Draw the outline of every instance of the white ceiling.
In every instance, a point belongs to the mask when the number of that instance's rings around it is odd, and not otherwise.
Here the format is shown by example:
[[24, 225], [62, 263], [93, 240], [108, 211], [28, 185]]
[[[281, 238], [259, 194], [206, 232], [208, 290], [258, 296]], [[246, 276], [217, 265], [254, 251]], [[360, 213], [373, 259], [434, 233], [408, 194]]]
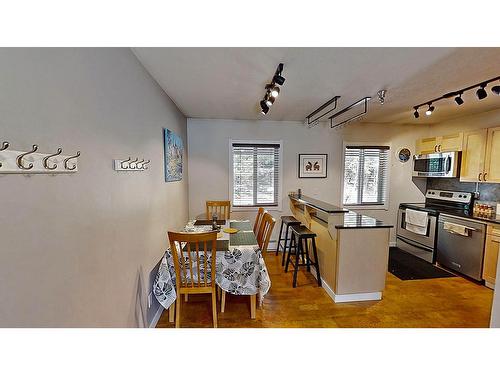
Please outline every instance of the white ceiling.
[[[464, 96], [465, 103], [458, 108], [452, 99], [437, 104], [433, 116], [421, 116], [418, 121], [413, 118], [411, 107], [444, 94], [499, 75], [500, 48], [134, 48], [133, 52], [159, 84], [187, 117], [206, 118], [290, 121], [303, 121], [308, 114], [335, 95], [341, 95], [338, 110], [365, 96], [374, 96], [369, 106], [369, 113], [360, 121], [365, 122], [398, 123], [432, 123], [459, 116], [500, 108], [500, 97], [489, 93], [489, 97], [480, 102], [472, 94]], [[287, 78], [279, 96], [267, 116], [260, 115], [259, 103], [265, 92], [264, 87], [271, 79], [279, 62], [284, 62], [283, 76]], [[382, 107], [374, 97], [379, 89], [387, 89], [386, 102]]]

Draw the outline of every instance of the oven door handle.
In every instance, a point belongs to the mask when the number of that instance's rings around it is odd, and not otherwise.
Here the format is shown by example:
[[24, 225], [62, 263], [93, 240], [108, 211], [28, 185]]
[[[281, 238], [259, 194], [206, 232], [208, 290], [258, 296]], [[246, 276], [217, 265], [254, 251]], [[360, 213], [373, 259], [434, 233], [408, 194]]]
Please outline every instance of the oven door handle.
[[432, 252], [434, 251], [420, 245], [413, 243], [415, 242], [410, 242], [407, 240], [399, 236], [396, 238], [404, 242], [406, 242], [405, 243], [418, 248], [422, 250], [424, 250], [428, 252]]

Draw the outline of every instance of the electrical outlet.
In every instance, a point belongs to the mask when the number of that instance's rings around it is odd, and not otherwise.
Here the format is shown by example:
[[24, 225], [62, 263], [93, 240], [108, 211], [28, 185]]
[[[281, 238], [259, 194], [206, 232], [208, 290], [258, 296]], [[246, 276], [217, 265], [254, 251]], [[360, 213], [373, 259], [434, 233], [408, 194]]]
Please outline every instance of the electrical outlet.
[[149, 293], [148, 296], [148, 308], [151, 308], [152, 302], [152, 293]]

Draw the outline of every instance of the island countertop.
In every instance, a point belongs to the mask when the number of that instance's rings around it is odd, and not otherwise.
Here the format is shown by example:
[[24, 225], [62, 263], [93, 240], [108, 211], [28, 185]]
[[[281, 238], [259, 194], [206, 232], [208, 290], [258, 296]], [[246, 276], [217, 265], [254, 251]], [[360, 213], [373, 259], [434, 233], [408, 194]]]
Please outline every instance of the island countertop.
[[350, 211], [343, 214], [343, 223], [335, 225], [335, 229], [355, 229], [378, 228], [392, 228], [394, 225], [384, 223], [383, 221], [373, 218], [369, 216], [352, 211]]
[[[369, 216], [345, 209], [302, 194], [300, 196], [297, 194], [289, 194], [290, 199], [294, 200], [299, 203], [320, 211], [329, 215], [334, 214], [338, 214], [337, 217], [340, 216], [340, 223], [335, 225], [335, 229], [355, 229], [378, 228], [392, 228], [393, 225], [384, 223], [383, 221], [373, 218]], [[327, 222], [326, 216], [322, 218], [317, 216], [317, 218], [326, 222]]]
[[327, 213], [343, 213], [348, 212], [348, 210], [328, 203], [306, 196], [302, 194], [300, 196], [297, 194], [289, 194], [290, 199], [293, 199], [303, 204], [314, 208]]

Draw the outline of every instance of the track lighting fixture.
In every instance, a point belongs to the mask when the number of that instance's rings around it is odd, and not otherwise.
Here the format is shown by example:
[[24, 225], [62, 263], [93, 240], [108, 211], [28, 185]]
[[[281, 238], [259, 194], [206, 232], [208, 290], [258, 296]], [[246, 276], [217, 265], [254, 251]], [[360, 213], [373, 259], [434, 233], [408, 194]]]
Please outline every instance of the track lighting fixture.
[[266, 92], [264, 99], [260, 101], [261, 113], [265, 115], [268, 113], [269, 109], [274, 103], [280, 92], [278, 85], [283, 85], [285, 79], [282, 75], [283, 68], [284, 64], [280, 63], [277, 68], [271, 82], [265, 86]]
[[457, 97], [454, 98], [456, 99], [454, 99], [457, 105], [461, 105], [465, 102], [464, 101], [461, 97], [462, 93], [459, 93]]
[[481, 84], [480, 88], [476, 91], [476, 95], [479, 100], [481, 100], [487, 97], [487, 93], [485, 89], [486, 85], [486, 83], [482, 83], [484, 84]]
[[[413, 107], [415, 111], [413, 114], [415, 118], [419, 118], [418, 108], [427, 105], [430, 107], [425, 111], [426, 115], [431, 115], [435, 108], [432, 104], [445, 99], [454, 98], [454, 100], [458, 106], [462, 105], [464, 102], [462, 96], [465, 92], [473, 89], [478, 88], [476, 92], [476, 97], [480, 100], [485, 99], [488, 95], [485, 89], [489, 83], [500, 80], [500, 76], [470, 86], [456, 91], [449, 92], [439, 97], [423, 103], [417, 105]], [[491, 88], [492, 93], [500, 96], [500, 85], [496, 85]]]
[[268, 113], [269, 109], [269, 108], [266, 103], [265, 100], [261, 100], [260, 103], [261, 109], [261, 113], [265, 115]]

